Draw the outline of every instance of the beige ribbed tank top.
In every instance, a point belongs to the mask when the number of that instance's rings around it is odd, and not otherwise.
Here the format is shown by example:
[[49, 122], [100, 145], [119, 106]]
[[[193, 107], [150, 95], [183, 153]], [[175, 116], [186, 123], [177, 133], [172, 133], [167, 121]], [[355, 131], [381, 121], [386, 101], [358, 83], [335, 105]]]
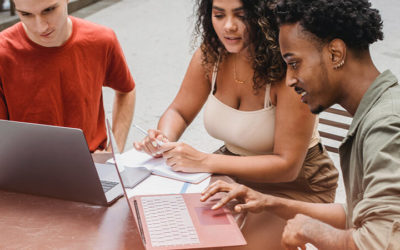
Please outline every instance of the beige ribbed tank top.
[[[211, 91], [205, 105], [203, 114], [204, 124], [207, 131], [211, 136], [224, 142], [228, 150], [235, 154], [244, 155], [255, 155], [270, 154], [273, 152], [275, 125], [275, 113], [276, 107], [271, 103], [270, 96], [270, 83], [266, 87], [264, 102], [264, 108], [256, 111], [243, 111], [235, 109], [223, 103], [214, 96], [213, 92], [215, 88], [218, 68], [218, 63], [215, 64], [212, 76], [212, 86]], [[315, 145], [319, 142], [319, 135], [317, 129], [317, 121], [309, 148]]]

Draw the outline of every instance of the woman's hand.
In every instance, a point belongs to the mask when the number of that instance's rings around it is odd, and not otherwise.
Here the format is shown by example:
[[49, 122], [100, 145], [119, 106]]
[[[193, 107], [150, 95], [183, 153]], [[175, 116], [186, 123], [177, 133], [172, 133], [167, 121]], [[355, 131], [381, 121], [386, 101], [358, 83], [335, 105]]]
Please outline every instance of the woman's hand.
[[182, 142], [172, 142], [168, 143], [165, 143], [158, 149], [163, 152], [162, 154], [166, 161], [167, 165], [171, 167], [174, 171], [189, 172], [211, 172], [209, 168], [206, 164], [206, 159], [210, 156], [207, 153], [201, 152], [186, 144]]
[[242, 185], [235, 183], [229, 183], [219, 180], [208, 186], [202, 193], [202, 196], [200, 200], [204, 202], [214, 195], [219, 192], [227, 192], [229, 193], [211, 208], [214, 210], [218, 209], [225, 205], [232, 200], [236, 199], [240, 204], [235, 205], [234, 210], [236, 212], [241, 212], [245, 211], [257, 213], [265, 210], [269, 196], [261, 193]]
[[144, 138], [141, 142], [134, 142], [134, 146], [136, 150], [141, 151], [143, 151], [150, 155], [157, 158], [162, 156], [162, 152], [161, 147], [159, 144], [159, 142], [167, 143], [168, 141], [167, 137], [159, 130], [155, 130], [152, 129], [148, 130], [148, 136]]

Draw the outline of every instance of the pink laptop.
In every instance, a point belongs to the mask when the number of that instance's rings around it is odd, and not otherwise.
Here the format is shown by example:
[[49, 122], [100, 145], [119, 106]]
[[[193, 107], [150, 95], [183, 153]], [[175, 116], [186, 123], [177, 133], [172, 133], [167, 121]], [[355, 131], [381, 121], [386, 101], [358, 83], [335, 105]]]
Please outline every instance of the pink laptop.
[[[247, 244], [229, 209], [224, 208], [214, 211], [210, 209], [217, 201], [205, 202], [200, 202], [200, 193], [190, 194], [151, 195], [135, 196], [129, 199], [124, 188], [124, 194], [136, 219], [142, 239], [143, 243], [147, 249], [182, 249], [233, 246], [238, 246]], [[118, 171], [118, 158], [114, 156], [117, 152], [116, 144], [107, 120], [109, 137], [116, 168]], [[122, 186], [124, 182], [117, 170]]]

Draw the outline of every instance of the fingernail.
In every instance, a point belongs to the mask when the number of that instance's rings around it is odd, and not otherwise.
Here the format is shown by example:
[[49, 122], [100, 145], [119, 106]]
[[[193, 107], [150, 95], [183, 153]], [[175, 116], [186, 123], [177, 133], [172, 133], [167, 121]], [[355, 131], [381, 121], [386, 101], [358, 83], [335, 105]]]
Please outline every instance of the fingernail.
[[152, 156], [156, 156], [156, 154], [154, 153], [152, 153]]
[[155, 141], [152, 141], [152, 145], [155, 147], [159, 146], [158, 145]]
[[216, 209], [218, 204], [215, 204], [214, 207], [213, 205], [211, 209], [214, 210]]

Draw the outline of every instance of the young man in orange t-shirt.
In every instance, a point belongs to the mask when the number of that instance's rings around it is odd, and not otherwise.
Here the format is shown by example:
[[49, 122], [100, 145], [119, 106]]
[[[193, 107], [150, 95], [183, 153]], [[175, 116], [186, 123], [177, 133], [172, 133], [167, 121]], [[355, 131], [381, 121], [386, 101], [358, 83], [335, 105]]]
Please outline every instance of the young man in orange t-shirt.
[[106, 150], [107, 136], [105, 126], [105, 118], [102, 95], [102, 87], [107, 86], [115, 89], [115, 97], [113, 109], [113, 130], [119, 149], [123, 150], [133, 115], [135, 100], [135, 85], [126, 62], [121, 48], [115, 34], [111, 29], [80, 19], [69, 16], [67, 10], [69, 0], [14, 0], [17, 12], [22, 21], [0, 33], [0, 119], [4, 119], [79, 128], [83, 130], [91, 152]]

